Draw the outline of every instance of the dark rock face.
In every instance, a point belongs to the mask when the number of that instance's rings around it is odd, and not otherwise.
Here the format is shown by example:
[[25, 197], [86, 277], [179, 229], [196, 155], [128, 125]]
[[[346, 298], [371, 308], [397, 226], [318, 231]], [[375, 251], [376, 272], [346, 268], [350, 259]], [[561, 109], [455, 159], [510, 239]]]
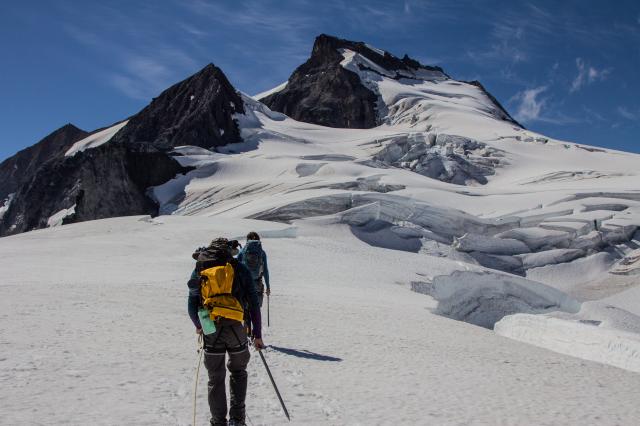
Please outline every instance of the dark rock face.
[[363, 85], [357, 74], [342, 67], [339, 63], [344, 59], [338, 50], [342, 48], [351, 50], [361, 54], [378, 65], [390, 71], [403, 71], [410, 75], [418, 68], [443, 72], [441, 68], [425, 66], [405, 55], [402, 60], [384, 51], [384, 55], [367, 47], [365, 43], [348, 41], [323, 34], [316, 38], [310, 58], [293, 72], [285, 89], [260, 100], [275, 111], [281, 112], [297, 120], [331, 127], [348, 128], [371, 128], [378, 125], [376, 111], [377, 95]]
[[158, 207], [145, 193], [147, 187], [161, 184], [172, 178], [178, 173], [186, 171], [173, 159], [164, 153], [154, 150], [146, 152], [133, 152], [121, 144], [107, 144], [100, 147], [83, 152], [62, 161], [50, 161], [43, 165], [37, 172], [31, 181], [21, 187], [7, 212], [0, 222], [0, 235], [8, 235], [46, 227], [49, 217], [61, 210], [76, 205], [75, 214], [66, 218], [64, 224], [111, 217], [143, 214], [157, 215]]
[[71, 124], [67, 124], [53, 132], [34, 145], [23, 150], [11, 157], [0, 163], [0, 202], [11, 193], [17, 192], [21, 185], [29, 181], [40, 167], [49, 160], [63, 156], [65, 151], [70, 148], [73, 143], [89, 135], [90, 134], [78, 128]]
[[[360, 63], [358, 67], [379, 74], [384, 71], [386, 78], [403, 79], [421, 78], [421, 72], [426, 71], [440, 73], [445, 78], [450, 78], [441, 67], [427, 66], [405, 55], [401, 59], [390, 54], [368, 47], [365, 43], [346, 40], [323, 34], [316, 38], [310, 58], [293, 72], [284, 89], [259, 100], [275, 111], [281, 112], [297, 120], [331, 127], [348, 128], [371, 128], [379, 125], [376, 109], [377, 95], [364, 85], [357, 74], [342, 67], [340, 63], [345, 58], [340, 54], [339, 49], [346, 49], [356, 52], [385, 70], [377, 70]], [[493, 104], [496, 117], [510, 122], [519, 127], [523, 128], [478, 81], [465, 82], [476, 86], [486, 95]]]
[[198, 73], [164, 91], [145, 108], [129, 120], [128, 124], [116, 134], [111, 142], [133, 145], [143, 144], [152, 146], [163, 151], [182, 145], [190, 145], [211, 148], [241, 141], [238, 126], [231, 116], [236, 113], [244, 113], [243, 101], [221, 70], [210, 63]]
[[65, 158], [64, 153], [75, 142], [89, 134], [71, 126], [66, 126], [32, 147], [3, 162], [0, 171], [1, 176], [9, 175], [15, 164], [22, 168], [24, 163], [29, 165], [30, 175], [25, 179], [2, 180], [2, 194], [15, 194], [0, 221], [0, 236], [14, 234], [45, 227], [50, 217], [60, 211], [75, 206], [75, 213], [65, 218], [63, 223], [68, 223], [120, 216], [148, 214], [158, 214], [158, 206], [147, 194], [148, 187], [159, 185], [191, 169], [182, 167], [170, 154], [172, 148], [182, 145], [192, 145], [209, 148], [241, 141], [239, 129], [232, 115], [245, 112], [242, 100], [220, 69], [210, 64], [196, 74], [166, 90], [135, 116], [106, 144]]
[[420, 68], [432, 71], [438, 71], [444, 73], [443, 68], [424, 65], [406, 55], [400, 59], [386, 52], [382, 54], [370, 48], [364, 42], [355, 42], [323, 34], [316, 38], [310, 60], [323, 60], [332, 59], [332, 55], [336, 55], [340, 62], [344, 58], [338, 53], [338, 49], [348, 49], [360, 54], [385, 69], [391, 71], [406, 71], [408, 75]]
[[281, 112], [297, 120], [331, 127], [348, 128], [371, 128], [377, 125], [375, 108], [377, 99], [376, 95], [362, 84], [357, 74], [343, 68], [340, 64], [343, 58], [337, 50], [338, 39], [321, 36], [316, 39], [311, 58], [295, 70], [291, 76], [286, 88], [261, 100], [273, 110]]

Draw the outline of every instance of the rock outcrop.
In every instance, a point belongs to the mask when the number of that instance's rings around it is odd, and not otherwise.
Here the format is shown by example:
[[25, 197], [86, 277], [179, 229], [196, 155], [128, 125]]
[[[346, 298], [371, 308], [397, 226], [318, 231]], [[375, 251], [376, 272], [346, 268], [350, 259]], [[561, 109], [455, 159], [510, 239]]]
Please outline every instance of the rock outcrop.
[[146, 107], [130, 119], [127, 125], [114, 136], [112, 142], [130, 145], [151, 145], [158, 150], [166, 151], [177, 146], [192, 145], [210, 149], [211, 148], [241, 141], [239, 129], [232, 115], [244, 112], [243, 101], [221, 70], [213, 64], [209, 64], [196, 74], [164, 91]]
[[69, 147], [75, 142], [89, 135], [89, 133], [84, 131], [69, 123], [53, 132], [32, 146], [22, 150], [13, 156], [0, 163], [0, 202], [10, 194], [17, 192], [22, 185], [30, 180], [41, 166], [46, 162], [55, 158], [60, 158]]
[[372, 128], [379, 124], [376, 111], [378, 96], [364, 85], [357, 74], [344, 68], [341, 64], [344, 58], [339, 49], [347, 49], [362, 55], [375, 64], [400, 76], [413, 75], [416, 70], [421, 69], [443, 72], [441, 68], [425, 66], [405, 55], [402, 59], [370, 47], [364, 43], [345, 40], [323, 34], [316, 38], [310, 58], [293, 72], [285, 88], [260, 100], [275, 111], [281, 112], [297, 120], [337, 128]]
[[[310, 58], [295, 70], [284, 87], [270, 92], [260, 100], [271, 109], [285, 114], [299, 121], [339, 128], [371, 128], [383, 124], [397, 124], [412, 117], [414, 125], [421, 114], [428, 118], [429, 114], [420, 104], [420, 100], [428, 103], [434, 98], [448, 98], [447, 90], [439, 91], [437, 87], [422, 89], [423, 93], [407, 97], [405, 104], [386, 105], [378, 83], [385, 79], [397, 80], [398, 84], [412, 86], [426, 81], [433, 82], [452, 81], [456, 84], [475, 86], [473, 90], [462, 96], [473, 99], [474, 105], [482, 104], [483, 112], [500, 120], [507, 121], [518, 127], [523, 128], [478, 81], [465, 82], [452, 80], [441, 67], [424, 65], [406, 55], [400, 58], [364, 43], [341, 39], [323, 34], [316, 38]], [[413, 105], [417, 105], [414, 111], [405, 111]]]
[[0, 199], [0, 236], [23, 232], [48, 226], [52, 216], [65, 212], [70, 212], [64, 217], [63, 224], [110, 217], [143, 214], [158, 214], [158, 206], [147, 194], [147, 188], [161, 184], [190, 169], [182, 167], [171, 155], [171, 150], [177, 146], [192, 145], [210, 149], [232, 143], [241, 141], [240, 131], [233, 115], [244, 113], [244, 107], [242, 99], [219, 68], [209, 64], [196, 74], [164, 91], [146, 107], [128, 120], [126, 125], [100, 146], [78, 151], [73, 155], [65, 156], [65, 152], [75, 143], [90, 134], [70, 125], [65, 126], [33, 146], [8, 159], [0, 165], [1, 186]]
[[[341, 46], [351, 45], [351, 42], [324, 35], [316, 38], [310, 58], [293, 72], [285, 89], [260, 100], [275, 111], [281, 112], [299, 121], [340, 128], [371, 128], [377, 126], [376, 107], [377, 96], [363, 85], [358, 75], [342, 67], [340, 63], [343, 59], [338, 50]], [[361, 42], [359, 48], [369, 50]]]

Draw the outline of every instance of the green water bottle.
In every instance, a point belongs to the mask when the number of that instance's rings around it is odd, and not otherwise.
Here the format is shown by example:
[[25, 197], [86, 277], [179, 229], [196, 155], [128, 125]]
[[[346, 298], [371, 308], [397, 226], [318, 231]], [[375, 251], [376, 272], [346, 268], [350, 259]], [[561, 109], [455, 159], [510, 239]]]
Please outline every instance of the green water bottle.
[[198, 310], [198, 315], [202, 328], [203, 334], [206, 335], [214, 334], [216, 331], [216, 326], [214, 321], [210, 317], [210, 313], [206, 308], [202, 308]]

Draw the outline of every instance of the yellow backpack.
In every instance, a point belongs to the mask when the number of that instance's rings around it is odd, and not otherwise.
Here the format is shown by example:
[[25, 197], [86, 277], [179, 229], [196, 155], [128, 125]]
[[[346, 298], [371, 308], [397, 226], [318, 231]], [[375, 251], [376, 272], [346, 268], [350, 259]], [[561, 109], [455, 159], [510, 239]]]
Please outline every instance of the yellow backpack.
[[222, 317], [242, 322], [244, 317], [244, 312], [241, 304], [232, 294], [232, 289], [234, 278], [234, 270], [231, 264], [228, 263], [224, 266], [218, 266], [209, 268], [200, 272], [201, 278], [201, 294], [203, 306], [210, 311], [210, 318], [213, 320]]

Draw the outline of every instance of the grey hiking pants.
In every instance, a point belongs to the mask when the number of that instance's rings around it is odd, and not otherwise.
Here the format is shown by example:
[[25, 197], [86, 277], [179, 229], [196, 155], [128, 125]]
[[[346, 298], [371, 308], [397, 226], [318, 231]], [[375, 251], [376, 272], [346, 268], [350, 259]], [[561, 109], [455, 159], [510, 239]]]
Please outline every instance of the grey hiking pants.
[[225, 367], [225, 354], [228, 353], [228, 360], [226, 367], [230, 373], [230, 400], [229, 417], [244, 424], [245, 416], [245, 401], [247, 389], [247, 373], [246, 368], [250, 358], [247, 335], [243, 325], [240, 322], [222, 318], [216, 325], [217, 329], [216, 333], [204, 336], [204, 363], [207, 369], [209, 378], [208, 387], [208, 400], [210, 408], [212, 425], [226, 425], [227, 405], [225, 379], [226, 374]]

